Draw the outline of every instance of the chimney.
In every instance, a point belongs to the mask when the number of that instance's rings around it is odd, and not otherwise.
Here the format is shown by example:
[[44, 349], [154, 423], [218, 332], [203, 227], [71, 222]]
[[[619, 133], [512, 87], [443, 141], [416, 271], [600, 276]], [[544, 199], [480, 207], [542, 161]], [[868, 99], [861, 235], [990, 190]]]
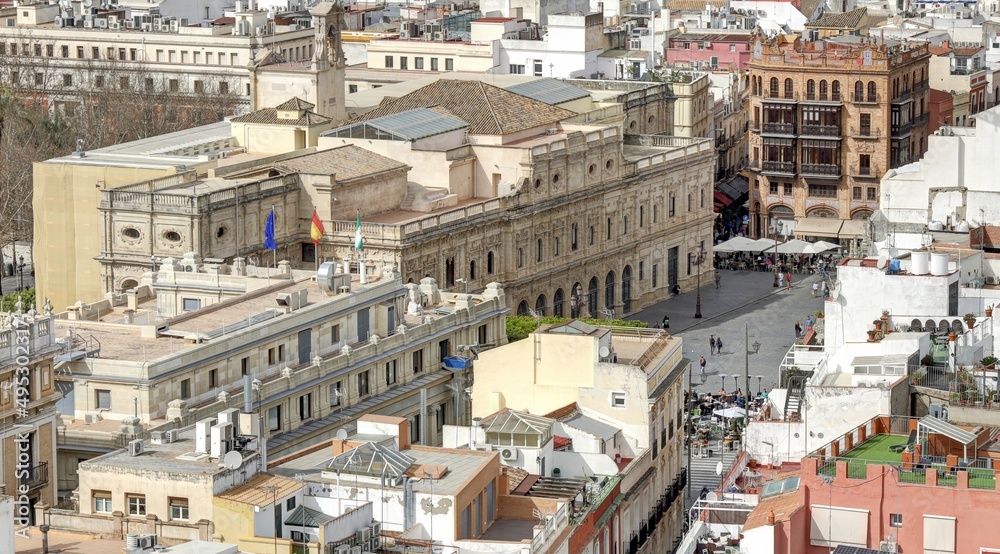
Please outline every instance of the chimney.
[[775, 515], [773, 509], [770, 509], [767, 518], [767, 523], [770, 527], [771, 526], [775, 525]]

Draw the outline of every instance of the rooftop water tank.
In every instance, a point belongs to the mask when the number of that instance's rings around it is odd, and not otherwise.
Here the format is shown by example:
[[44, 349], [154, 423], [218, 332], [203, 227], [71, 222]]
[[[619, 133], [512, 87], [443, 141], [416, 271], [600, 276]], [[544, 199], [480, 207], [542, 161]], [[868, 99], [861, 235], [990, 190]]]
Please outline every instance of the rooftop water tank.
[[929, 251], [921, 250], [911, 252], [911, 262], [910, 273], [914, 275], [925, 275], [929, 273]]
[[942, 222], [935, 220], [929, 221], [928, 228], [931, 231], [941, 231], [945, 228]]
[[969, 231], [970, 227], [968, 222], [964, 220], [961, 220], [957, 225], [956, 230], [959, 232], [966, 233]]
[[943, 276], [948, 274], [948, 253], [932, 252], [930, 255], [930, 274], [936, 276]]

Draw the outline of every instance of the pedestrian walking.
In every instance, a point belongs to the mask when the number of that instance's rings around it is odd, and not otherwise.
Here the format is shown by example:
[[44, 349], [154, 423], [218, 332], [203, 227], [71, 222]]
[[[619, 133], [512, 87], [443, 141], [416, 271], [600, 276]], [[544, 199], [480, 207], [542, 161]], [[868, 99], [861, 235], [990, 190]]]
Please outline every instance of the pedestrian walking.
[[825, 298], [828, 296], [828, 289], [826, 281], [823, 281], [821, 287], [822, 297]]
[[810, 315], [811, 316], [807, 316], [806, 323], [806, 329], [808, 330], [812, 329], [813, 323], [812, 316]]
[[815, 281], [812, 285], [812, 296], [816, 298], [818, 291], [819, 293], [819, 283]]
[[703, 355], [700, 358], [700, 373], [701, 375], [705, 375], [706, 371], [706, 360]]
[[662, 320], [662, 328], [666, 330], [669, 330], [669, 324], [670, 318], [666, 315], [665, 314]]
[[787, 272], [785, 275], [786, 285], [786, 290], [790, 290], [792, 282], [792, 276], [791, 272]]
[[796, 321], [794, 326], [795, 336], [797, 340], [801, 337], [802, 329], [800, 321]]
[[720, 288], [721, 278], [721, 273], [717, 270], [716, 269], [715, 276], [715, 280], [716, 288], [718, 289]]
[[717, 354], [721, 354], [722, 353], [723, 343], [721, 337], [719, 337], [716, 341], [716, 346]]
[[716, 340], [714, 336], [715, 335], [711, 335], [710, 340], [710, 352], [711, 354], [715, 354], [716, 350]]

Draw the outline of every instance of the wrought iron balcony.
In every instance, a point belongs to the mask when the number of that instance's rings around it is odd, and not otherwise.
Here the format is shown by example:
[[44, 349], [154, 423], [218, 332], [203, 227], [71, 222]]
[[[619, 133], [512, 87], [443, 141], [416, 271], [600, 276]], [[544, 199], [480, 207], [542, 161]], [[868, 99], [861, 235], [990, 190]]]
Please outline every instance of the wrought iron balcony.
[[880, 172], [880, 168], [876, 165], [871, 165], [869, 166], [851, 166], [850, 173], [852, 177], [858, 178], [877, 179], [881, 178], [882, 173]]
[[791, 135], [795, 135], [795, 124], [789, 123], [763, 123], [762, 128], [762, 134], [770, 134]]
[[904, 137], [910, 134], [912, 129], [912, 122], [907, 122], [907, 123], [896, 125], [892, 125], [891, 130], [891, 135], [894, 137]]
[[800, 99], [798, 93], [794, 91], [787, 91], [781, 90], [777, 91], [767, 90], [762, 94], [762, 98], [766, 101], [792, 102], [796, 102]]
[[913, 83], [913, 93], [919, 93], [925, 91], [929, 89], [929, 80], [925, 79], [925, 80], [918, 82]]
[[773, 161], [763, 161], [761, 165], [762, 171], [767, 173], [795, 174], [795, 162]]
[[853, 94], [852, 97], [852, 103], [859, 104], [878, 104], [881, 100], [881, 95], [877, 93], [873, 95], [871, 94], [861, 94], [863, 95]]
[[23, 487], [27, 487], [29, 491], [44, 487], [48, 482], [48, 462], [42, 462], [27, 470], [27, 475], [20, 475], [21, 470], [17, 470], [19, 488]]
[[904, 103], [908, 101], [912, 98], [912, 89], [903, 89], [898, 96], [895, 97], [892, 101], [893, 104], [900, 104]]
[[802, 124], [800, 132], [800, 136], [812, 136], [835, 137], [840, 137], [840, 127], [835, 125], [810, 125]]
[[912, 126], [916, 127], [917, 126], [926, 125], [929, 121], [929, 111], [915, 117], [912, 122]]
[[876, 140], [880, 138], [881, 134], [881, 129], [871, 127], [858, 129], [854, 127], [851, 127], [851, 137], [857, 139], [867, 139]]
[[839, 164], [810, 164], [802, 163], [800, 174], [805, 175], [836, 177], [841, 174], [841, 168]]

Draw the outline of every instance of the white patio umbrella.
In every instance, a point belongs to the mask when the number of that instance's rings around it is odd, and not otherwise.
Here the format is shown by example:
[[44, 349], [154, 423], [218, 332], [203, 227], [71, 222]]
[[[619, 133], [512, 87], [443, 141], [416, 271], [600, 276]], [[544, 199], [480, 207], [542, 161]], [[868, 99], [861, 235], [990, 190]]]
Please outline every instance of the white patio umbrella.
[[753, 242], [748, 251], [753, 252], [772, 252], [776, 247], [778, 243], [777, 240], [768, 238], [761, 238]]
[[746, 248], [756, 242], [752, 240], [741, 236], [736, 236], [724, 242], [714, 246], [713, 249], [715, 252], [726, 253], [751, 251]]
[[746, 411], [742, 408], [733, 406], [728, 408], [713, 410], [714, 415], [715, 415], [728, 419], [743, 417], [746, 415]]
[[834, 249], [838, 249], [841, 247], [839, 245], [831, 243], [824, 241], [818, 241], [814, 243], [811, 243], [804, 253], [813, 254], [818, 254], [830, 250]]
[[793, 239], [778, 245], [776, 251], [780, 254], [800, 254], [805, 253], [807, 248], [808, 248], [812, 245], [808, 242], [796, 239]]

